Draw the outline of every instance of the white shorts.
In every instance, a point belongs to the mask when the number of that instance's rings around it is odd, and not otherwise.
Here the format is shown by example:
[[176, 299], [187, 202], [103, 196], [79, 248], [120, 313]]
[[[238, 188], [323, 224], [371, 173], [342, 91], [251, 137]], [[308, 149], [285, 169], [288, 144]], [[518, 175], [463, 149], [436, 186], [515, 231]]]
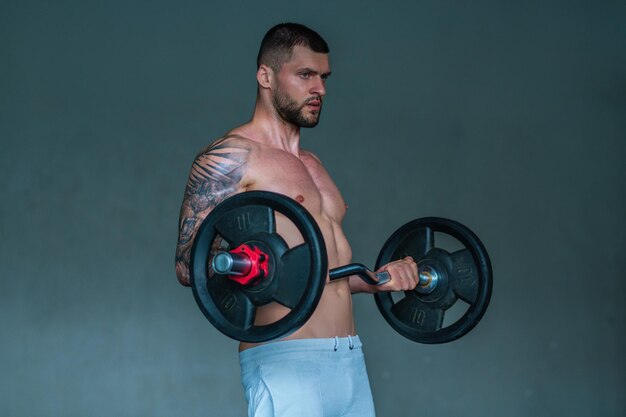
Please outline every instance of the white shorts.
[[343, 338], [299, 339], [269, 343], [240, 352], [240, 361], [244, 391], [248, 402], [248, 417], [254, 417], [333, 417], [338, 416], [375, 417], [373, 400], [365, 365], [361, 342], [358, 336]]

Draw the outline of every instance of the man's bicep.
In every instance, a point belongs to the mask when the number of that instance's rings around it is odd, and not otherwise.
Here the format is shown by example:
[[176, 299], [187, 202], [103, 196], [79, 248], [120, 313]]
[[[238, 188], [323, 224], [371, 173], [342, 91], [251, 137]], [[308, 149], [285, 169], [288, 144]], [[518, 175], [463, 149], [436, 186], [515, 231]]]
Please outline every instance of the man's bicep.
[[176, 253], [176, 271], [179, 281], [184, 285], [189, 285], [189, 268], [190, 252], [197, 230], [210, 211], [226, 198], [243, 190], [242, 181], [245, 175], [250, 152], [249, 148], [242, 140], [220, 140], [198, 155], [192, 165], [181, 208], [179, 222], [179, 235]]

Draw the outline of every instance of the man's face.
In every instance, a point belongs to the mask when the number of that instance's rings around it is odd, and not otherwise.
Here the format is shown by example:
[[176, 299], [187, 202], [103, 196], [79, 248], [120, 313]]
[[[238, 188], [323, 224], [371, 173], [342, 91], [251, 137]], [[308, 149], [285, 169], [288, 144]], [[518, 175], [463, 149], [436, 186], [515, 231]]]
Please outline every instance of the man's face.
[[272, 92], [272, 102], [279, 116], [286, 122], [301, 127], [313, 127], [318, 124], [322, 108], [323, 97], [326, 95], [325, 82], [330, 73], [328, 54], [314, 52], [308, 48], [300, 46], [294, 46], [291, 59], [283, 64], [276, 75], [276, 82]]

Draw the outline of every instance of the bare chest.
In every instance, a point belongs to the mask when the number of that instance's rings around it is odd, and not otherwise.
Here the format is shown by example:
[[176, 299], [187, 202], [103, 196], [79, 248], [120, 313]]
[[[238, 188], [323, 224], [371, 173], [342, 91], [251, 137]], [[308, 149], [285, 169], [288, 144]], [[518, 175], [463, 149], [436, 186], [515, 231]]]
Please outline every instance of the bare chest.
[[339, 191], [327, 172], [317, 160], [308, 154], [304, 154], [299, 158], [282, 151], [268, 150], [253, 159], [246, 174], [251, 179], [250, 189], [271, 191], [286, 195], [299, 202], [316, 217], [325, 217], [334, 222], [340, 222], [345, 213], [345, 203]]

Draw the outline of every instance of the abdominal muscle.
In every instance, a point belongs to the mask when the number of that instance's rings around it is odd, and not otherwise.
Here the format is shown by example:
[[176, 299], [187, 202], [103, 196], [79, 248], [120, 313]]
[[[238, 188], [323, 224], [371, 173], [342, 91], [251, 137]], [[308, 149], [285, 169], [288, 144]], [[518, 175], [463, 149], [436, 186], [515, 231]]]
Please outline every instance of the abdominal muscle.
[[[312, 338], [328, 338], [337, 336], [342, 337], [355, 334], [355, 328], [353, 318], [351, 293], [348, 278], [343, 278], [330, 282], [327, 274], [326, 284], [319, 302], [313, 314], [305, 324], [297, 330], [281, 340]], [[317, 217], [316, 220], [324, 238], [328, 255], [328, 265], [329, 269], [349, 263], [351, 259], [351, 249], [339, 225], [329, 219], [324, 221]], [[256, 311], [255, 325], [269, 324], [278, 320], [285, 316], [291, 310], [277, 303], [271, 303], [266, 306], [258, 307]], [[277, 231], [286, 241], [289, 246], [293, 247], [303, 242], [300, 234], [290, 222], [278, 215], [276, 217]], [[239, 347], [240, 351], [259, 345], [252, 343], [241, 342]]]

